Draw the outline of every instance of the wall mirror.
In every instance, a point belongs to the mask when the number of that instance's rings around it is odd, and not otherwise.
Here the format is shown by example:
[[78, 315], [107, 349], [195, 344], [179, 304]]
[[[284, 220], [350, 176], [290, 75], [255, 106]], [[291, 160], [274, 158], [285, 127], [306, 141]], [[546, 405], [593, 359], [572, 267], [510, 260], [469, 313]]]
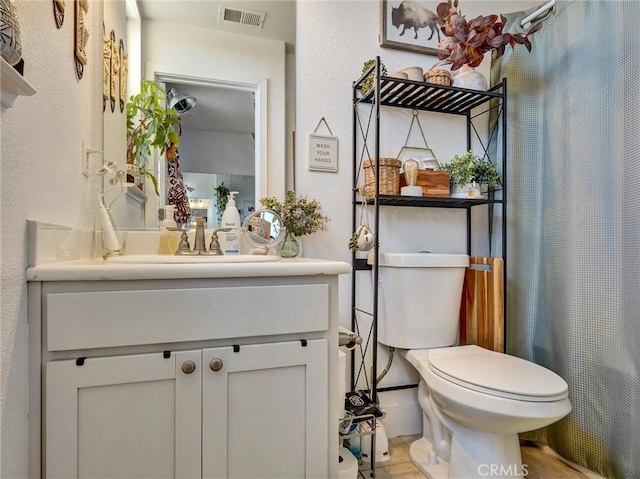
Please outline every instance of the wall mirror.
[[[237, 191], [236, 203], [243, 221], [255, 208], [256, 200], [266, 188], [266, 153], [260, 143], [260, 133], [266, 130], [266, 113], [263, 106], [255, 103], [265, 94], [263, 85], [253, 85], [169, 76], [156, 71], [156, 80], [163, 84], [167, 92], [173, 92], [190, 101], [189, 106], [196, 105], [181, 115], [180, 140], [178, 150], [184, 183], [191, 210], [190, 222], [194, 224], [197, 217], [204, 217], [206, 227], [218, 226], [222, 212], [220, 206], [222, 197], [219, 193], [225, 186], [228, 191]], [[160, 178], [160, 182], [166, 184], [171, 180]], [[165, 172], [161, 160], [159, 171]]]
[[[118, 17], [125, 16], [126, 30], [125, 44], [129, 57], [127, 97], [136, 92], [141, 78], [154, 79], [163, 84], [168, 91], [172, 88], [197, 100], [197, 106], [181, 117], [183, 121], [180, 144], [178, 149], [189, 201], [194, 209], [194, 216], [206, 216], [208, 227], [216, 226], [219, 217], [215, 188], [222, 183], [232, 191], [240, 191], [235, 201], [243, 219], [259, 207], [259, 197], [280, 196], [293, 187], [293, 151], [295, 68], [295, 2], [291, 0], [269, 1], [220, 1], [123, 0], [117, 8], [110, 2], [105, 3], [105, 26], [109, 30], [108, 22], [118, 24]], [[147, 201], [133, 202], [127, 200], [126, 211], [117, 212], [124, 226], [158, 228], [158, 211], [166, 202], [166, 165], [163, 158], [156, 158], [154, 166], [160, 184], [160, 197], [145, 189]], [[104, 121], [104, 150], [126, 141], [126, 128], [115, 124], [107, 110]]]

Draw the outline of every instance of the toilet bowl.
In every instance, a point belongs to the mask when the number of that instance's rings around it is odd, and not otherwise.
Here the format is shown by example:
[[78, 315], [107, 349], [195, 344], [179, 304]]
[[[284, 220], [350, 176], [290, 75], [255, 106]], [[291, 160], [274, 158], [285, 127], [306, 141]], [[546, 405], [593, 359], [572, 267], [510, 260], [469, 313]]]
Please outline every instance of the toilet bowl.
[[[418, 390], [421, 406], [428, 401], [433, 410], [432, 418], [428, 418], [427, 444], [410, 449], [411, 460], [429, 477], [471, 478], [482, 477], [483, 469], [503, 471], [497, 477], [523, 477], [523, 472], [519, 444], [518, 433], [540, 428], [555, 422], [568, 414], [571, 409], [566, 383], [556, 374], [540, 366], [515, 357], [491, 351], [475, 346], [460, 346], [440, 349], [405, 351], [403, 355], [420, 373], [423, 386]], [[447, 430], [452, 438], [448, 454], [438, 450], [434, 432], [440, 428]], [[448, 464], [448, 471], [434, 474], [434, 468], [443, 462]], [[503, 469], [490, 469], [493, 465], [501, 465]]]
[[429, 479], [481, 477], [521, 478], [524, 474], [520, 452], [518, 433], [546, 426], [566, 416], [571, 410], [566, 381], [546, 368], [519, 358], [473, 346], [456, 346], [458, 321], [465, 268], [469, 265], [467, 255], [403, 254], [381, 254], [379, 260], [381, 303], [378, 337], [380, 343], [402, 349], [402, 354], [421, 376], [418, 396], [423, 412], [423, 437], [410, 446], [410, 459]]

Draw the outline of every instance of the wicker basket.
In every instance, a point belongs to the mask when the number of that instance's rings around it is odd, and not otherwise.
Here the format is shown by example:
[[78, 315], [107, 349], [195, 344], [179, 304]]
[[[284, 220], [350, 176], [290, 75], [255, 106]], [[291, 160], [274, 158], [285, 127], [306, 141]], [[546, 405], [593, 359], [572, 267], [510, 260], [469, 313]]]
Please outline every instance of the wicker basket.
[[[379, 195], [399, 195], [399, 172], [402, 162], [395, 158], [380, 158], [380, 170]], [[364, 199], [371, 199], [375, 197], [375, 172], [376, 164], [375, 160], [364, 160], [363, 164], [365, 175], [365, 183], [361, 191]]]
[[447, 70], [437, 69], [439, 70], [434, 70], [428, 71], [424, 74], [424, 78], [425, 82], [439, 85], [450, 86], [452, 81], [450, 72]]

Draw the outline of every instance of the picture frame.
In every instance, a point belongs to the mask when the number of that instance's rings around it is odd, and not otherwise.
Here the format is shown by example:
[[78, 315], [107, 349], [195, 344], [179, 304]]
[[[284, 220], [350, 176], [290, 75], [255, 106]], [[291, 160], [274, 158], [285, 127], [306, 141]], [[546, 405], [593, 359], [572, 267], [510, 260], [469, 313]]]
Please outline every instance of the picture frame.
[[437, 17], [436, 10], [437, 6], [443, 0], [417, 0], [409, 2], [402, 0], [381, 0], [381, 27], [379, 41], [381, 47], [437, 56], [442, 50], [437, 49], [438, 43], [445, 37], [435, 21]]

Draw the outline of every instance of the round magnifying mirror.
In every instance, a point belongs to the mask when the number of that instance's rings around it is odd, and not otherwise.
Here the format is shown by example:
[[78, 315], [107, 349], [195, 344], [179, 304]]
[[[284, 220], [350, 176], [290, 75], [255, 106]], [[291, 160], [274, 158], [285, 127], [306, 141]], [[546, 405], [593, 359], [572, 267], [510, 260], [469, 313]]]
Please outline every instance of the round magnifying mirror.
[[285, 229], [283, 221], [279, 215], [271, 210], [264, 209], [255, 211], [245, 219], [242, 227], [242, 231], [245, 237], [255, 248], [251, 254], [267, 254], [269, 248], [277, 245], [284, 239], [285, 233]]

